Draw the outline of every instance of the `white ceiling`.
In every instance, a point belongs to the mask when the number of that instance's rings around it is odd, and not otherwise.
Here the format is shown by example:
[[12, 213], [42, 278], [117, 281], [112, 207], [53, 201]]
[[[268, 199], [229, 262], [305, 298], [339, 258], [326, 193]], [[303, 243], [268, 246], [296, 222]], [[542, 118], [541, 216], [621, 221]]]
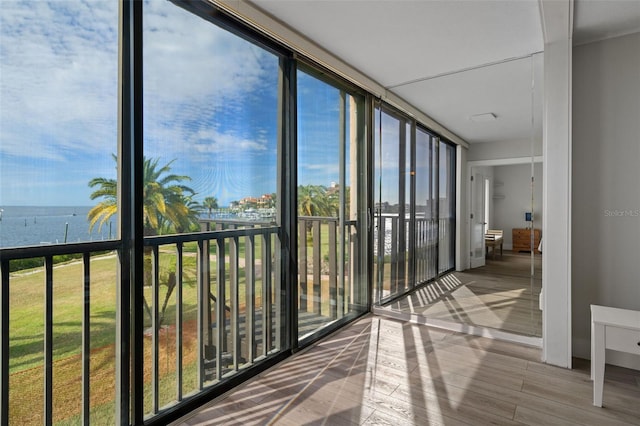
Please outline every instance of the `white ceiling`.
[[579, 0], [575, 2], [574, 13], [574, 32], [573, 36], [574, 44], [581, 44], [618, 36], [634, 33], [640, 31], [640, 0]]
[[[544, 46], [538, 0], [468, 0], [446, 1], [416, 0], [399, 1], [389, 0], [252, 0], [255, 5], [313, 41], [399, 96], [465, 140], [469, 143], [528, 139], [541, 136], [542, 51]], [[588, 42], [608, 37], [640, 31], [640, 0], [575, 0], [574, 35], [577, 42]], [[492, 112], [499, 118], [491, 122], [476, 123], [470, 120], [470, 115]]]

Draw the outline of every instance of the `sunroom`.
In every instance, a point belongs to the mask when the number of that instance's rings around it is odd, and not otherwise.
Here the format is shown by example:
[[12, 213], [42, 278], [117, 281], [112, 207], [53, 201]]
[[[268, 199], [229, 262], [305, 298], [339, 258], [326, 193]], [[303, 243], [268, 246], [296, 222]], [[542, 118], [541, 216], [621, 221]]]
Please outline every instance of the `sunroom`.
[[[512, 2], [500, 37], [511, 28], [527, 32], [542, 21], [543, 31], [520, 54], [414, 77], [389, 60], [383, 69], [397, 77], [397, 84], [380, 84], [359, 59], [378, 56], [382, 35], [407, 30], [383, 2], [371, 2], [370, 17], [379, 27], [369, 27], [360, 2], [344, 2], [344, 14], [334, 28], [320, 29], [333, 51], [326, 51], [299, 4], [255, 1], [77, 1], [1, 2], [0, 193], [0, 424], [167, 424], [237, 388], [252, 393], [251, 381], [288, 359], [298, 369], [324, 367], [316, 347], [342, 345], [342, 333], [362, 333], [362, 322], [394, 303], [404, 303], [434, 285], [446, 289], [449, 277], [485, 260], [484, 234], [497, 214], [486, 207], [500, 205], [506, 166], [522, 166], [531, 182], [513, 228], [544, 232], [545, 259], [530, 245], [531, 274], [524, 289], [537, 328], [531, 335], [506, 337], [541, 346], [541, 361], [571, 368], [573, 353], [585, 357], [585, 343], [574, 341], [585, 329], [584, 306], [610, 299], [571, 295], [572, 257], [571, 212], [571, 70], [573, 2], [535, 1]], [[439, 91], [439, 83], [471, 71], [495, 72], [499, 89], [511, 88], [526, 137], [519, 139], [509, 132], [506, 117]], [[459, 3], [455, 6], [433, 3], [446, 17], [478, 12], [478, 21], [502, 14], [501, 8]], [[519, 140], [517, 159], [495, 156], [507, 143], [482, 133], [493, 120], [504, 137]], [[465, 111], [465, 126], [449, 129], [447, 113]], [[358, 38], [360, 49], [340, 58], [340, 44]], [[437, 331], [412, 331], [411, 338], [430, 348], [426, 335], [440, 336]], [[422, 18], [405, 5], [398, 14], [414, 25]], [[455, 25], [439, 24], [438, 35], [454, 38]], [[333, 8], [318, 6], [318, 22], [328, 22]], [[375, 332], [404, 333], [410, 328], [379, 325]], [[420, 87], [434, 96], [423, 103], [410, 93]], [[488, 331], [462, 324], [461, 329], [484, 336]], [[460, 354], [445, 351], [451, 362], [465, 363]], [[411, 50], [424, 63], [438, 58]], [[632, 309], [640, 296], [620, 298]], [[473, 42], [463, 52], [473, 59]], [[623, 404], [621, 421], [631, 420]], [[368, 414], [363, 404], [358, 422]]]

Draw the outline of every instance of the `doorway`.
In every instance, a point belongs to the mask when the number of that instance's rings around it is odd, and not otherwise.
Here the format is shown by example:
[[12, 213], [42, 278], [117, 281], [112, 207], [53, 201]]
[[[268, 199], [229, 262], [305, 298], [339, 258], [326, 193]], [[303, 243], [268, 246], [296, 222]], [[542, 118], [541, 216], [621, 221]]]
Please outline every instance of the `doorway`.
[[[498, 160], [472, 161], [468, 163], [469, 181], [469, 202], [470, 218], [469, 241], [472, 248], [470, 252], [469, 269], [458, 276], [462, 286], [466, 286], [477, 298], [476, 309], [487, 309], [489, 319], [481, 325], [519, 334], [541, 337], [541, 315], [539, 297], [542, 286], [542, 256], [541, 251], [542, 209], [542, 157], [523, 157]], [[489, 229], [501, 231], [503, 238], [500, 245], [495, 245], [487, 251], [484, 233]], [[487, 298], [486, 294], [491, 294], [492, 298]]]
[[[538, 157], [526, 157], [501, 160], [468, 161], [467, 176], [475, 178], [467, 180], [469, 218], [467, 230], [463, 236], [468, 241], [471, 255], [467, 264], [463, 266], [464, 271], [457, 271], [440, 277], [380, 310], [373, 312], [466, 333], [508, 340], [536, 346], [542, 346], [542, 314], [538, 300], [542, 285], [542, 255], [535, 246], [532, 250], [519, 250], [513, 247], [513, 230], [529, 228], [530, 232], [542, 228], [541, 204], [542, 170], [542, 159]], [[499, 251], [495, 256], [490, 252], [488, 256], [485, 248], [484, 235], [488, 229], [502, 230], [505, 238], [502, 256]]]

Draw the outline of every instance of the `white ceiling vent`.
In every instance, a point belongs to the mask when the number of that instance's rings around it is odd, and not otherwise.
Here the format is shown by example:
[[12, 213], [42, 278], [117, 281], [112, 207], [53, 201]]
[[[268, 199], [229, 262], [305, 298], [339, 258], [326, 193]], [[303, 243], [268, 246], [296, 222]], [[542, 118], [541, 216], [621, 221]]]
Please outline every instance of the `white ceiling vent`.
[[498, 118], [497, 117], [494, 113], [481, 113], [483, 114], [478, 114], [470, 116], [469, 119], [474, 122], [487, 122], [494, 121]]

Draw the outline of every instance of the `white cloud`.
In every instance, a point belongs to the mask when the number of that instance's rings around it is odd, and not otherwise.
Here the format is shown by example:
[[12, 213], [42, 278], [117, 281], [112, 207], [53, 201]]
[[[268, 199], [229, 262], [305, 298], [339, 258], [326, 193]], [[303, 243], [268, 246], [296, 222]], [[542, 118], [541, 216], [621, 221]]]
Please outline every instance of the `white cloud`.
[[108, 145], [112, 151], [116, 146], [117, 84], [117, 40], [115, 32], [117, 25], [117, 5], [106, 1], [87, 3], [64, 1], [48, 3], [42, 1], [30, 2], [4, 2], [0, 2], [0, 18], [2, 22], [0, 33], [1, 48], [0, 59], [0, 121], [1, 153], [27, 157], [61, 159], [65, 150], [88, 151], [101, 150]]
[[[118, 2], [114, 0], [58, 0], [52, 1], [0, 0], [0, 179], [0, 202], [7, 204], [26, 203], [60, 193], [62, 187], [70, 200], [76, 194], [76, 203], [87, 204], [89, 189], [86, 182], [94, 176], [114, 176], [111, 154], [117, 152], [118, 40]], [[268, 89], [275, 104], [278, 60], [269, 53], [166, 1], [144, 2], [144, 130], [145, 156], [174, 160], [173, 171], [192, 175], [198, 192], [205, 194], [216, 193], [230, 197], [262, 191], [250, 174], [238, 172], [237, 164], [262, 170], [261, 157], [273, 154], [274, 144], [268, 142], [275, 128], [275, 105], [270, 124], [261, 122], [269, 113], [261, 100]]]
[[194, 134], [191, 143], [195, 150], [199, 153], [221, 153], [232, 154], [241, 151], [263, 151], [267, 150], [267, 144], [265, 140], [251, 140], [240, 137], [231, 133], [220, 133], [214, 129], [203, 129]]
[[330, 163], [320, 164], [314, 163], [312, 164], [308, 164], [304, 165], [304, 169], [313, 171], [317, 171], [317, 170], [325, 172], [325, 174], [339, 174], [339, 164], [335, 163]]
[[[106, 156], [116, 150], [117, 130], [117, 2], [112, 0], [74, 1], [1, 1], [0, 6], [0, 154], [25, 157], [63, 160], [67, 152], [104, 152]], [[187, 140], [199, 140], [199, 132], [192, 134], [193, 129], [189, 122], [214, 113], [222, 108], [233, 108], [234, 101], [260, 86], [265, 70], [265, 52], [166, 1], [145, 2], [144, 29], [145, 120], [157, 124], [148, 127], [145, 139], [180, 142], [174, 148], [184, 147]], [[212, 152], [220, 152], [232, 144], [228, 136], [206, 148]], [[262, 149], [262, 143], [239, 139], [234, 146], [245, 149]]]

